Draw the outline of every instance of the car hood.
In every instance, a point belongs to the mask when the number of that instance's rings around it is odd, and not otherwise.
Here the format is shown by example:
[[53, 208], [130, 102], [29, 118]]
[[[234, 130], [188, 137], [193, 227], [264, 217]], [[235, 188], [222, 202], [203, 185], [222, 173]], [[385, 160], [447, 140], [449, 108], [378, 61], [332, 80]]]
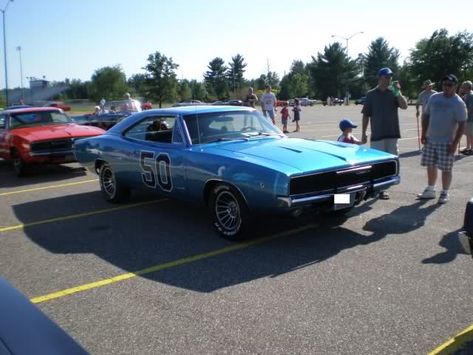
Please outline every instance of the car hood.
[[74, 124], [50, 124], [52, 125], [33, 126], [29, 127], [17, 128], [10, 131], [10, 133], [19, 136], [28, 141], [37, 141], [55, 139], [57, 139], [97, 136], [105, 132], [105, 131], [97, 127], [85, 126]]
[[292, 138], [285, 138], [283, 139], [262, 139], [250, 140], [245, 142], [237, 141], [218, 143], [205, 149], [212, 153], [254, 163], [255, 162], [266, 167], [291, 173], [306, 172], [343, 167], [392, 158], [396, 158], [393, 155], [366, 147], [348, 144], [332, 141], [316, 141], [304, 139]]

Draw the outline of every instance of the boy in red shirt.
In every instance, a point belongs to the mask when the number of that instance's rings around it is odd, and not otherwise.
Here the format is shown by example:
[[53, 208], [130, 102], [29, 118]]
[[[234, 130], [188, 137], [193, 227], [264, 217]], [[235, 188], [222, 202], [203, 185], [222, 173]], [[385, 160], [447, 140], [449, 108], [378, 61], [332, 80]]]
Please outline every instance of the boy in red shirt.
[[360, 145], [363, 143], [355, 137], [352, 133], [353, 128], [357, 128], [357, 124], [356, 126], [351, 120], [347, 119], [344, 119], [340, 121], [339, 126], [340, 129], [343, 133], [338, 137], [337, 141], [347, 143], [356, 144]]
[[282, 109], [280, 110], [281, 116], [281, 121], [283, 128], [283, 133], [289, 133], [287, 129], [287, 125], [289, 117], [288, 104], [287, 102], [284, 102]]

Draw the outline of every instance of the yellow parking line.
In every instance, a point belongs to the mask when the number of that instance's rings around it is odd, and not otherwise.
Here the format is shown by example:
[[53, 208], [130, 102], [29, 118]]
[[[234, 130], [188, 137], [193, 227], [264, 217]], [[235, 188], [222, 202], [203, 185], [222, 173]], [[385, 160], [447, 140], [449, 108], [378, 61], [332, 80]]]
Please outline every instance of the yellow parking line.
[[45, 295], [33, 298], [29, 301], [36, 304], [63, 297], [88, 290], [123, 281], [139, 276], [187, 264], [200, 260], [223, 254], [242, 249], [247, 248], [254, 245], [261, 244], [268, 241], [308, 230], [316, 227], [318, 224], [311, 224], [295, 229], [270, 236], [235, 244], [208, 252], [186, 257], [169, 262], [152, 266], [138, 271], [123, 274], [113, 277], [75, 287], [70, 288]]
[[57, 188], [72, 186], [94, 182], [98, 181], [98, 179], [90, 179], [92, 180], [87, 180], [76, 182], [60, 184], [34, 188], [6, 192], [0, 193], [0, 196], [4, 196], [16, 194], [24, 193], [43, 190]]
[[124, 205], [112, 208], [105, 209], [94, 211], [81, 213], [59, 217], [52, 218], [23, 224], [19, 224], [11, 226], [4, 227], [0, 227], [0, 233], [12, 231], [22, 229], [33, 226], [62, 221], [80, 218], [94, 215], [117, 211], [130, 208], [160, 202], [168, 200], [166, 199], [161, 199], [159, 200], [155, 200], [131, 204]]
[[463, 345], [467, 342], [473, 340], [473, 325], [470, 326], [457, 335], [447, 341], [429, 353], [429, 355], [443, 355], [452, 354], [457, 351], [460, 350]]

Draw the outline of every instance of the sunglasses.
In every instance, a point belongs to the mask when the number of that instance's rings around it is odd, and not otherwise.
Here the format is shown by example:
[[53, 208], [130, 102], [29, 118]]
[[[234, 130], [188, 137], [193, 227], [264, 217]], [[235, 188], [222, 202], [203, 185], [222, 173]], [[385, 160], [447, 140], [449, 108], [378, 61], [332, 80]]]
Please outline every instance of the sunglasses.
[[443, 86], [452, 87], [454, 86], [454, 83], [442, 83]]

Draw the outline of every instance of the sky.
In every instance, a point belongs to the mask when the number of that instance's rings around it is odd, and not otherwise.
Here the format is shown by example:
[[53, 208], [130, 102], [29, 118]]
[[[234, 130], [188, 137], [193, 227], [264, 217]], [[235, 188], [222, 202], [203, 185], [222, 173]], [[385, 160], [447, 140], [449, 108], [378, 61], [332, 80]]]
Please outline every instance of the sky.
[[[5, 16], [8, 88], [28, 87], [28, 78], [32, 77], [55, 81], [70, 79], [90, 80], [95, 71], [106, 66], [120, 66], [127, 77], [144, 72], [148, 56], [158, 51], [179, 65], [177, 72], [178, 79], [194, 79], [201, 81], [210, 61], [218, 56], [227, 63], [239, 53], [247, 63], [245, 79], [254, 79], [270, 70], [277, 73], [280, 78], [289, 71], [293, 60], [302, 60], [305, 64], [331, 43], [339, 42], [346, 46], [348, 37], [348, 55], [354, 58], [360, 53], [366, 53], [371, 42], [382, 36], [393, 47], [400, 51], [402, 61], [419, 40], [430, 37], [435, 30], [446, 28], [451, 36], [461, 31], [472, 32], [473, 0], [457, 0], [452, 4], [437, 0], [391, 1], [360, 0], [354, 1], [332, 0], [295, 0], [291, 1], [225, 0], [58, 0], [0, 0], [0, 8]], [[1, 49], [0, 87], [5, 88], [4, 51]]]

